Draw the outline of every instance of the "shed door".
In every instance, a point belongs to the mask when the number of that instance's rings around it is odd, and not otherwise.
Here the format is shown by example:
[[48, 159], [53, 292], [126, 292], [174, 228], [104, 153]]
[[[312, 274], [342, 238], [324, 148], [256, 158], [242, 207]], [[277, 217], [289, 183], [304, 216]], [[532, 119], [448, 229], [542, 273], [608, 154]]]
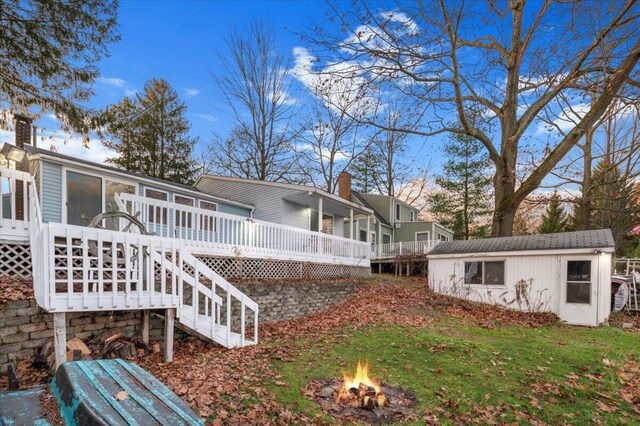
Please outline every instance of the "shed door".
[[597, 260], [592, 256], [562, 256], [560, 259], [560, 300], [559, 315], [561, 319], [571, 324], [588, 325], [597, 326], [598, 287], [597, 282], [598, 277], [597, 270]]

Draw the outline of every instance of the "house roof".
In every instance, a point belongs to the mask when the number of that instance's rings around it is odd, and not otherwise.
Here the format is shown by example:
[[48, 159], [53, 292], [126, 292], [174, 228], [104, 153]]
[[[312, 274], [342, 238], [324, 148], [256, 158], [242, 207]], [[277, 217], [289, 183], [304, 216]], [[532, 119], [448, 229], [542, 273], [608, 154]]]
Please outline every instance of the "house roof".
[[383, 224], [390, 227], [391, 226], [389, 222], [369, 203], [366, 200], [362, 195], [361, 193], [352, 190], [351, 193], [354, 198], [365, 207], [366, 207], [372, 210], [376, 219]]
[[314, 194], [315, 195], [334, 202], [337, 204], [342, 205], [369, 215], [373, 213], [373, 210], [360, 204], [343, 198], [316, 187], [300, 184], [277, 182], [265, 181], [254, 179], [232, 177], [212, 175], [201, 175], [196, 182], [196, 186], [200, 180], [207, 179], [236, 182], [247, 184], [285, 188], [302, 193]]
[[31, 155], [39, 155], [50, 159], [77, 164], [81, 164], [110, 171], [118, 174], [130, 176], [141, 180], [151, 182], [161, 186], [178, 188], [181, 190], [194, 193], [203, 198], [214, 199], [250, 209], [254, 209], [253, 205], [225, 198], [214, 196], [201, 191], [193, 186], [174, 182], [163, 179], [157, 178], [142, 174], [125, 170], [112, 166], [94, 162], [87, 160], [59, 153], [55, 151], [48, 150], [30, 145], [25, 145], [24, 150]]
[[468, 240], [459, 240], [439, 243], [430, 251], [428, 255], [465, 254], [522, 251], [560, 250], [579, 249], [586, 249], [615, 248], [613, 237], [609, 229], [594, 230], [548, 234]]

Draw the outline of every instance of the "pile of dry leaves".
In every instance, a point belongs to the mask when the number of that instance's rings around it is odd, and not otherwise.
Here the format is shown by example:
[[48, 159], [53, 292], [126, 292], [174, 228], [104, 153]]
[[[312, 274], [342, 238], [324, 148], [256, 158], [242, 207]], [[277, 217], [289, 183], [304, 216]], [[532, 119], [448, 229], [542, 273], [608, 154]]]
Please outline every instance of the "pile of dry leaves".
[[33, 282], [30, 280], [15, 278], [7, 276], [0, 276], [0, 310], [8, 301], [29, 300], [34, 299], [33, 286]]

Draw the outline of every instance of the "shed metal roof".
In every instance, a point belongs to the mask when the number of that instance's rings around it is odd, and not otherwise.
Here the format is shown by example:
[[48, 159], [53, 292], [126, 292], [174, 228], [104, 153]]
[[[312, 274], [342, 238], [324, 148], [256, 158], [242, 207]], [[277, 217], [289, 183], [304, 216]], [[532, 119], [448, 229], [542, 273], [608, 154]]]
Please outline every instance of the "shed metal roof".
[[548, 234], [521, 236], [493, 238], [472, 240], [459, 240], [439, 243], [430, 251], [429, 255], [464, 254], [524, 251], [556, 250], [614, 248], [615, 244], [611, 231], [607, 229], [582, 231]]

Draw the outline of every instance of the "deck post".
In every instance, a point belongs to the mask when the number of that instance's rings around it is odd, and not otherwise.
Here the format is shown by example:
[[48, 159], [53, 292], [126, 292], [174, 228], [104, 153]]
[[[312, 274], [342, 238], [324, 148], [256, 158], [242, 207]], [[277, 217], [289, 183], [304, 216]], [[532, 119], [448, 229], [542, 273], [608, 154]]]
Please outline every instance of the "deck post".
[[63, 312], [54, 312], [53, 316], [54, 336], [55, 369], [57, 370], [66, 360], [66, 314]]
[[174, 321], [176, 310], [175, 308], [166, 309], [165, 318], [164, 343], [164, 362], [172, 362], [173, 358], [174, 329]]
[[142, 310], [142, 318], [141, 329], [142, 339], [145, 344], [149, 344], [149, 332], [150, 314], [150, 310]]

